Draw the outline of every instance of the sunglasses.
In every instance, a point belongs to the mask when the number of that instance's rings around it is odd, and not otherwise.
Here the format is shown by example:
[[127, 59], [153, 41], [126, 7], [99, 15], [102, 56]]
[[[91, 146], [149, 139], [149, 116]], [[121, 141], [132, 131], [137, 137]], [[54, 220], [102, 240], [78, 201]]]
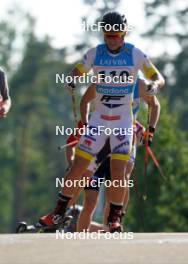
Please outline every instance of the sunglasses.
[[124, 37], [125, 36], [125, 32], [118, 32], [111, 34], [113, 33], [108, 32], [104, 32], [104, 36], [109, 39], [114, 39], [119, 38], [117, 39]]

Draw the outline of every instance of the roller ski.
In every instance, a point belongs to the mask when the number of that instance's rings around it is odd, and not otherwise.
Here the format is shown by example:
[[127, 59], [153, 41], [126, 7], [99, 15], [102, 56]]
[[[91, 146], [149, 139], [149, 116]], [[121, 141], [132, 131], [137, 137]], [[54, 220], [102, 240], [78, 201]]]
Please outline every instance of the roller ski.
[[17, 227], [16, 229], [16, 233], [55, 233], [57, 230], [62, 231], [65, 229], [68, 229], [71, 224], [71, 222], [73, 218], [72, 216], [65, 216], [60, 223], [51, 225], [44, 225], [39, 222], [33, 225], [27, 225], [27, 223], [25, 222], [20, 222]]
[[[57, 220], [57, 224], [49, 224], [51, 223], [49, 220], [49, 216], [42, 217], [39, 221], [39, 222], [33, 225], [27, 225], [27, 223], [25, 222], [20, 222], [17, 227], [16, 232], [17, 233], [52, 233], [56, 232], [56, 230], [67, 232], [76, 232], [76, 228], [77, 220], [82, 209], [82, 206], [78, 205], [75, 205], [67, 209], [66, 213], [63, 219], [58, 223], [58, 221]], [[42, 221], [44, 220], [46, 221], [46, 224]]]

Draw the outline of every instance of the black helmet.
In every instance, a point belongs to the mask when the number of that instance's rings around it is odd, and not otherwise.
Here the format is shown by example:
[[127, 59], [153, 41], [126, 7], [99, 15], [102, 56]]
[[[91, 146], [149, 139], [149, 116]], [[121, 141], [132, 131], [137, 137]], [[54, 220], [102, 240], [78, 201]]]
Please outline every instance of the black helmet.
[[[113, 30], [116, 31], [125, 31], [125, 27], [127, 23], [127, 20], [124, 15], [119, 14], [121, 13], [115, 12], [108, 12], [105, 14], [104, 15], [102, 19], [103, 27], [103, 31], [110, 31], [110, 28], [114, 27], [113, 28]], [[106, 26], [104, 25], [108, 25], [108, 27]]]

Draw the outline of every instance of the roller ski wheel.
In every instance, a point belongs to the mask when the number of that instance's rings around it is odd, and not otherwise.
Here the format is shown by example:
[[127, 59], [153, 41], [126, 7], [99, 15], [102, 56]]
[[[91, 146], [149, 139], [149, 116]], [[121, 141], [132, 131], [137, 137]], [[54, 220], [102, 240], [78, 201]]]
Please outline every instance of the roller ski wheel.
[[21, 222], [19, 223], [17, 228], [16, 229], [16, 233], [55, 233], [57, 229], [58, 230], [63, 230], [69, 226], [71, 222], [73, 217], [71, 216], [68, 216], [64, 217], [61, 223], [54, 225], [50, 226], [46, 226], [42, 225], [39, 223], [37, 223], [33, 225], [27, 225], [27, 223], [25, 222]]
[[55, 230], [61, 230], [62, 231], [68, 228], [71, 224], [73, 220], [73, 216], [69, 215], [67, 217], [66, 215], [63, 219], [61, 224], [60, 224], [58, 229]]
[[16, 229], [16, 233], [25, 233], [27, 229], [27, 223], [25, 222], [20, 222], [17, 227]]
[[38, 223], [34, 225], [27, 225], [27, 223], [25, 222], [20, 222], [17, 227], [16, 229], [16, 233], [39, 233], [44, 231], [41, 228], [43, 227]]

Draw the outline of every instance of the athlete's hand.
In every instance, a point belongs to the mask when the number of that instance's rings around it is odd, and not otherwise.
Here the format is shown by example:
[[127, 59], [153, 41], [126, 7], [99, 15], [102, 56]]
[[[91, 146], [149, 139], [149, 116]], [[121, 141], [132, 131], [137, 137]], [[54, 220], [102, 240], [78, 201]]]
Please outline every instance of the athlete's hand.
[[148, 146], [151, 146], [153, 138], [154, 132], [155, 132], [155, 128], [151, 127], [148, 127], [150, 128], [146, 130], [143, 134], [142, 141], [144, 146], [146, 143], [147, 142], [148, 142]]
[[75, 86], [74, 82], [69, 82], [71, 83], [66, 83], [65, 86], [66, 89], [71, 93], [75, 90], [76, 86]]
[[9, 110], [9, 108], [4, 102], [0, 102], [0, 118], [5, 118]]
[[134, 130], [136, 137], [136, 141], [138, 146], [142, 146], [143, 144], [143, 135], [145, 131], [145, 127], [140, 123], [136, 120], [135, 127], [134, 125]]
[[146, 87], [145, 91], [148, 96], [153, 96], [157, 94], [158, 92], [158, 84], [157, 86], [156, 82], [151, 82], [150, 84], [146, 85]]

